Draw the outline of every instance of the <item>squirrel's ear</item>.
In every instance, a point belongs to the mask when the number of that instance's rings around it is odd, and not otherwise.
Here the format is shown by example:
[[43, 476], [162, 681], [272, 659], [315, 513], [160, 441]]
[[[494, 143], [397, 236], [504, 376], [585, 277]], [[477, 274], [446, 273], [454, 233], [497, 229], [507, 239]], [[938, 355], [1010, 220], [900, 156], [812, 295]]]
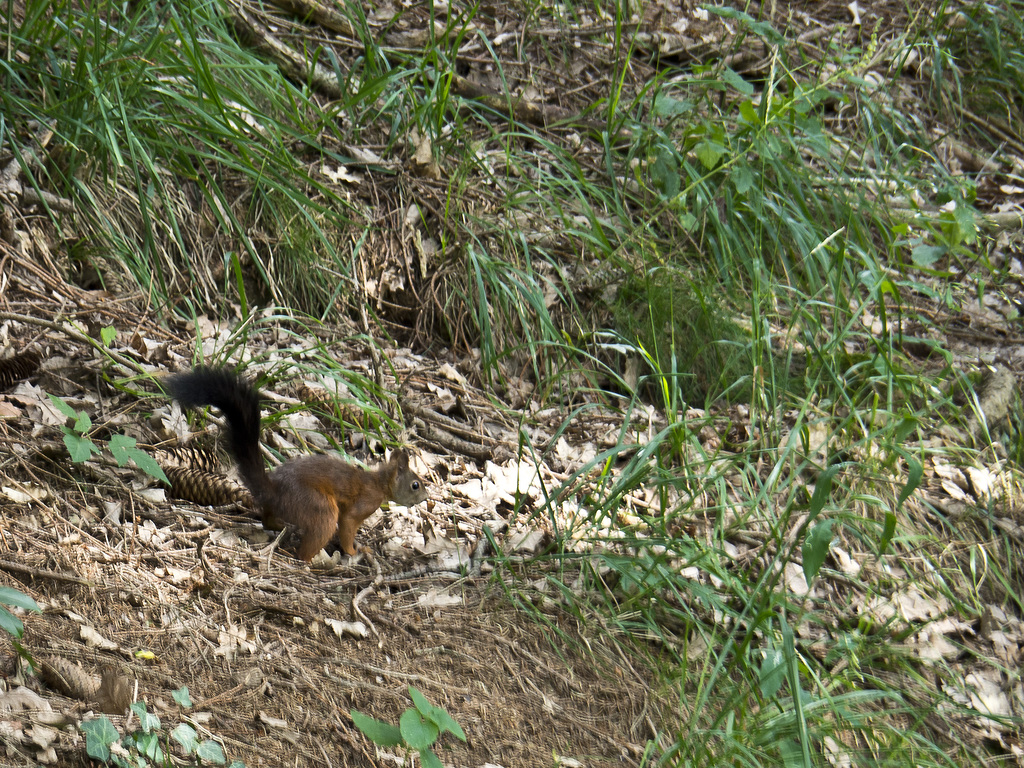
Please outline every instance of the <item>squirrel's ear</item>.
[[397, 449], [392, 456], [392, 461], [397, 464], [401, 468], [407, 468], [409, 465], [409, 457], [407, 451], [404, 449]]

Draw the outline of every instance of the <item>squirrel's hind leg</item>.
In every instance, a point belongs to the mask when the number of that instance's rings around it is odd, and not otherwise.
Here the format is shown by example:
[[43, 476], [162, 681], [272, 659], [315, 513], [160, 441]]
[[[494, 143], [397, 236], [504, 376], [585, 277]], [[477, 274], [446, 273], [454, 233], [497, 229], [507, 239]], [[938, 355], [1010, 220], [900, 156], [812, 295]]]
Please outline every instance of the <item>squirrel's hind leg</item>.
[[307, 563], [329, 543], [336, 533], [338, 528], [338, 514], [337, 505], [331, 497], [321, 497], [307, 516], [307, 520], [301, 531], [301, 541], [296, 555]]

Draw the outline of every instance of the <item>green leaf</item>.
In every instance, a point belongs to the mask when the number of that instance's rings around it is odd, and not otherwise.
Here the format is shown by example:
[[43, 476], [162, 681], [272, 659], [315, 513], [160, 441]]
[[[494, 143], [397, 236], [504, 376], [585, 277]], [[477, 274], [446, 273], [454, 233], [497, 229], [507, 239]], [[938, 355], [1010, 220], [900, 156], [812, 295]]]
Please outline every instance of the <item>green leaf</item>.
[[833, 464], [820, 474], [815, 485], [815, 488], [810, 502], [809, 515], [809, 520], [812, 520], [820, 514], [831, 494], [833, 478], [840, 468], [839, 464]]
[[762, 696], [769, 699], [779, 690], [786, 677], [785, 657], [781, 650], [772, 648], [765, 651], [759, 673], [759, 685]]
[[754, 181], [754, 177], [746, 163], [740, 162], [731, 169], [730, 178], [738, 194], [745, 194], [753, 185]]
[[351, 710], [350, 715], [354, 724], [366, 737], [379, 746], [387, 747], [396, 746], [402, 743], [402, 733], [396, 726], [376, 720], [355, 710]]
[[0, 587], [0, 603], [7, 605], [37, 612], [42, 612], [37, 603], [32, 598], [18, 590], [8, 587]]
[[466, 742], [466, 737], [463, 731], [456, 721], [443, 708], [432, 705], [419, 690], [409, 685], [409, 692], [416, 709], [426, 718], [435, 724], [441, 732], [450, 732], [461, 740]]
[[172, 691], [172, 696], [178, 705], [186, 709], [194, 706], [193, 702], [190, 697], [188, 686], [183, 686], [182, 688]]
[[746, 100], [740, 104], [739, 110], [741, 119], [751, 125], [756, 127], [761, 125], [762, 122], [758, 111], [750, 100]]
[[690, 112], [694, 107], [693, 102], [688, 100], [680, 100], [668, 95], [664, 93], [658, 93], [654, 100], [653, 110], [655, 114], [661, 117], [670, 117]]
[[130, 709], [134, 712], [139, 719], [140, 727], [142, 731], [147, 733], [159, 730], [161, 725], [159, 717], [148, 712], [144, 702], [135, 702], [130, 705]]
[[884, 554], [895, 533], [897, 520], [896, 516], [892, 511], [887, 511], [885, 515], [885, 520], [882, 535], [879, 544], [879, 555]]
[[226, 761], [223, 749], [219, 743], [213, 740], [204, 740], [198, 747], [195, 752], [196, 756], [202, 760], [214, 763], [218, 765], [223, 765]]
[[441, 761], [431, 749], [420, 750], [420, 761], [422, 768], [444, 768], [442, 761]]
[[48, 396], [55, 408], [59, 411], [66, 417], [70, 419], [78, 419], [81, 414], [61, 399], [53, 395], [48, 393]]
[[0, 606], [0, 629], [15, 638], [22, 638], [24, 629], [23, 623], [15, 616], [6, 609]]
[[129, 452], [136, 447], [137, 442], [135, 438], [121, 434], [114, 434], [109, 441], [110, 451], [118, 465], [124, 467], [130, 459]]
[[723, 80], [735, 90], [746, 96], [753, 94], [754, 90], [753, 84], [747, 81], [740, 75], [730, 68], [726, 68], [722, 74]]
[[707, 170], [713, 169], [717, 164], [722, 155], [725, 153], [725, 147], [713, 141], [705, 140], [697, 144], [695, 151], [698, 158]]
[[663, 148], [657, 155], [654, 162], [651, 166], [651, 176], [653, 185], [667, 198], [674, 198], [680, 191], [680, 177], [678, 165], [673, 154]]
[[116, 338], [117, 330], [111, 326], [108, 326], [101, 328], [100, 333], [101, 341], [105, 347], [110, 347]]
[[908, 479], [901, 492], [897, 501], [897, 509], [901, 508], [906, 499], [915, 491], [920, 484], [923, 476], [923, 464], [912, 457], [908, 456], [906, 458], [908, 465]]
[[125, 466], [132, 460], [140, 469], [156, 479], [169, 484], [169, 481], [164, 472], [155, 459], [146, 452], [136, 447], [137, 439], [121, 434], [116, 434], [109, 440], [109, 448], [119, 466]]
[[807, 585], [811, 587], [818, 573], [828, 554], [832, 538], [831, 530], [834, 520], [825, 520], [812, 528], [805, 540], [802, 549], [803, 568]]
[[91, 757], [106, 762], [110, 757], [109, 745], [118, 740], [119, 734], [109, 719], [105, 715], [101, 717], [85, 721], [79, 725], [86, 737], [87, 754]]
[[409, 686], [408, 688], [410, 696], [416, 709], [425, 716], [428, 716], [430, 712], [434, 707], [418, 689], [413, 686]]
[[101, 452], [90, 438], [74, 434], [65, 428], [64, 441], [73, 462], [80, 463], [87, 461], [92, 455]]
[[180, 744], [187, 754], [191, 754], [195, 751], [198, 742], [197, 733], [194, 728], [185, 723], [180, 723], [169, 735]]
[[402, 738], [407, 746], [413, 749], [422, 750], [431, 746], [438, 739], [439, 729], [437, 725], [423, 716], [420, 712], [413, 708], [408, 708], [401, 716], [399, 721]]
[[960, 242], [967, 244], [973, 244], [976, 240], [976, 228], [974, 210], [965, 203], [959, 202], [953, 212], [954, 219], [957, 225]]
[[938, 260], [946, 255], [947, 251], [946, 246], [936, 246], [926, 245], [922, 243], [913, 248], [911, 254], [911, 258], [915, 265], [922, 267], [930, 267]]
[[[897, 445], [901, 444], [920, 426], [920, 421], [916, 418], [908, 415], [903, 417], [900, 423], [894, 431], [893, 439]], [[909, 462], [911, 457], [907, 457]]]
[[140, 753], [151, 760], [157, 762], [163, 762], [163, 754], [160, 742], [160, 733], [157, 731], [148, 732], [140, 731], [136, 731], [130, 735], [129, 741], [133, 743]]

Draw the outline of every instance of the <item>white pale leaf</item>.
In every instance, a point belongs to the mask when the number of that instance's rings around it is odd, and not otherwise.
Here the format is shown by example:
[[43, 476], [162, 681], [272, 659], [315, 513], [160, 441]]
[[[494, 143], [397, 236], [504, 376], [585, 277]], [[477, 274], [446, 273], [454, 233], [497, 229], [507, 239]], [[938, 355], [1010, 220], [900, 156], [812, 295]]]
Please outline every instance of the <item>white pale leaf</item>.
[[113, 651], [118, 649], [118, 645], [103, 636], [93, 628], [87, 625], [80, 626], [80, 636], [85, 642], [90, 647]]

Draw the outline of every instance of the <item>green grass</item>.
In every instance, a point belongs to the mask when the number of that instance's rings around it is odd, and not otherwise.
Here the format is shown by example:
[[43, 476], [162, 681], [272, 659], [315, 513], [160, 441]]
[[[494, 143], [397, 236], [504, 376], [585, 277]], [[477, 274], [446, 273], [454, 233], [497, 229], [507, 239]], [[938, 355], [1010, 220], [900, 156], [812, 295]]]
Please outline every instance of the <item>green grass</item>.
[[[964, 112], [1019, 114], [1024, 36], [1020, 2], [969, 7], [959, 27], [920, 13], [901, 34], [876, 40], [866, 29], [860, 49], [826, 39], [810, 53], [758, 18], [719, 9], [741, 33], [725, 55], [761, 40], [780, 46], [765, 70], [748, 79], [708, 56], [706, 63], [650, 65], [623, 5], [516, 5], [527, 31], [511, 56], [482, 37], [478, 52], [517, 98], [526, 87], [507, 62], [534, 56], [553, 72], [578, 60], [568, 30], [601, 10], [610, 21], [599, 61], [606, 78], [580, 119], [545, 131], [452, 93], [448, 76], [483, 9], [454, 9], [448, 35], [419, 50], [387, 48], [355, 4], [344, 6], [363, 47], [350, 61], [322, 50], [319, 62], [336, 73], [341, 94], [327, 106], [234, 40], [216, 4], [147, 6], [128, 19], [104, 4], [85, 15], [69, 4], [30, 3], [25, 21], [8, 20], [4, 33], [18, 55], [0, 64], [4, 139], [22, 155], [29, 151], [29, 119], [53, 122], [59, 145], [39, 184], [73, 200], [89, 232], [169, 312], [238, 311], [242, 324], [220, 353], [228, 360], [246, 346], [258, 306], [285, 307], [269, 324], [304, 314], [334, 323], [362, 304], [353, 260], [402, 219], [431, 243], [427, 257], [406, 239], [398, 249], [418, 265], [417, 345], [480, 351], [480, 384], [491, 387], [525, 374], [540, 406], [564, 409], [566, 435], [580, 415], [602, 407], [622, 420], [617, 440], [547, 493], [538, 515], [557, 533], [556, 551], [526, 567], [510, 559], [502, 570], [509, 596], [564, 640], [529, 584], [543, 571], [553, 604], [654, 672], [665, 710], [655, 719], [663, 737], [649, 745], [650, 765], [864, 765], [966, 765], [988, 758], [959, 724], [983, 718], [948, 692], [963, 680], [955, 665], [925, 665], [907, 649], [917, 623], [860, 610], [912, 587], [963, 622], [976, 622], [989, 602], [1020, 610], [1019, 546], [980, 510], [964, 522], [913, 494], [936, 459], [965, 466], [996, 466], [996, 454], [931, 439], [964, 420], [948, 386], [963, 366], [940, 342], [942, 314], [1009, 280], [987, 258], [992, 244], [977, 224], [975, 179], [951, 172], [938, 153], [932, 118], [996, 151], [1003, 139]], [[379, 379], [337, 371], [325, 345], [295, 364], [342, 377], [379, 432], [396, 434], [402, 425]], [[369, 165], [366, 180], [400, 216], [383, 221], [379, 209], [324, 178], [318, 167], [348, 165], [345, 146], [373, 146], [385, 167]], [[414, 135], [428, 140], [442, 179], [413, 184], [408, 168]], [[909, 333], [921, 333], [936, 351], [925, 364], [906, 352]], [[1004, 475], [1019, 483], [1019, 436]], [[912, 86], [897, 78], [914, 61], [926, 63]], [[531, 26], [567, 30], [530, 43]], [[842, 570], [839, 549], [864, 570], [856, 577]], [[809, 596], [796, 589], [806, 575], [817, 587]], [[310, 329], [291, 325], [298, 349]], [[386, 327], [386, 302], [369, 305]], [[60, 232], [77, 231], [55, 212]]]

